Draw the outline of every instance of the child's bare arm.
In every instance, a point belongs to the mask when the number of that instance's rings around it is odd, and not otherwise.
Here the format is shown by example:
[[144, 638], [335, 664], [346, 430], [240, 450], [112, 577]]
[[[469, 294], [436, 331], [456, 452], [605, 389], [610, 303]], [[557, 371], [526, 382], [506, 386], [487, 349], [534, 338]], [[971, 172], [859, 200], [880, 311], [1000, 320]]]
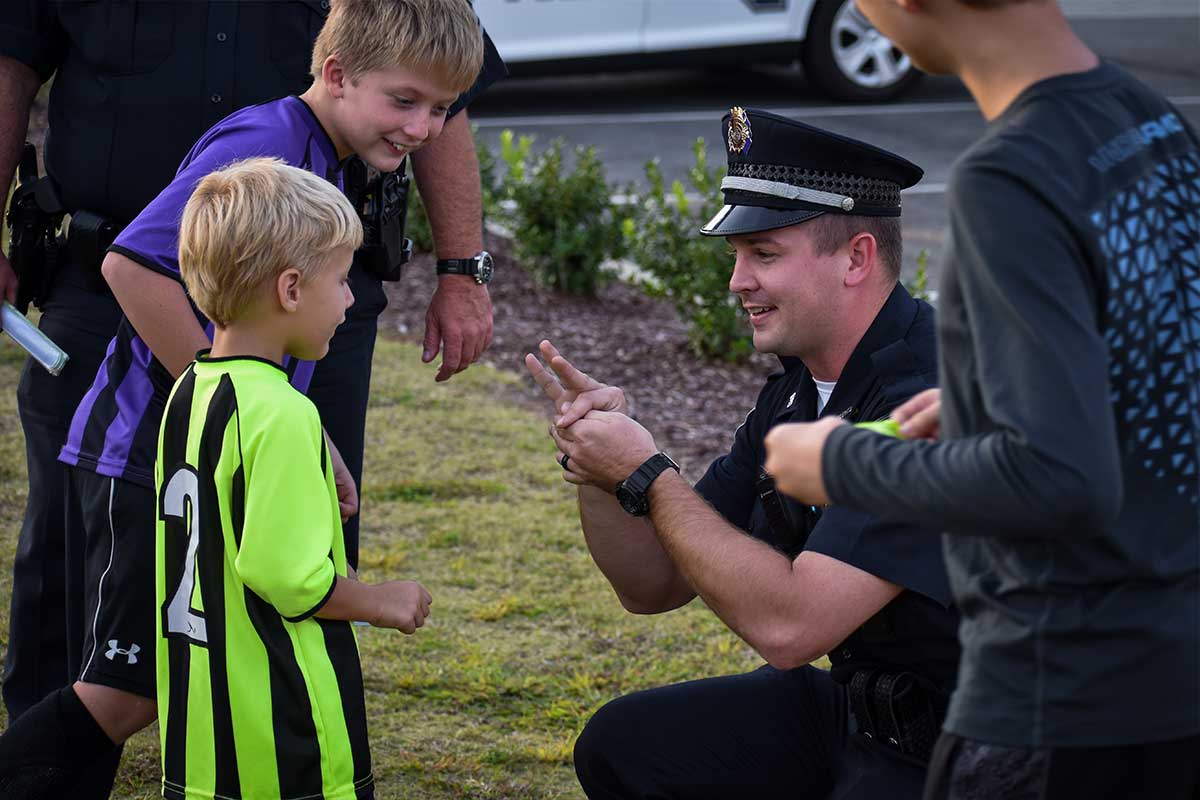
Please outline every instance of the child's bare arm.
[[423, 625], [430, 614], [431, 596], [420, 584], [412, 581], [390, 581], [379, 584], [366, 584], [354, 579], [338, 576], [332, 595], [315, 615], [322, 618], [365, 621], [374, 626], [392, 628], [410, 634]]
[[177, 281], [153, 271], [122, 255], [111, 252], [105, 256], [102, 271], [104, 276], [127, 318], [158, 360], [176, 378], [190, 364], [198, 350], [209, 347], [208, 337], [193, 313], [183, 286]]

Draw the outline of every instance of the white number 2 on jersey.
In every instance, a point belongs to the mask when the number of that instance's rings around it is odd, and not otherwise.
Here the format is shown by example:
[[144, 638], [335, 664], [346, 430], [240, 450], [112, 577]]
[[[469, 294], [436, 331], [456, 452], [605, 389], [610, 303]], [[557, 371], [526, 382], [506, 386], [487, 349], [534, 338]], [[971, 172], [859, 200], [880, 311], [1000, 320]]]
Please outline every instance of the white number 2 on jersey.
[[191, 514], [187, 549], [181, 579], [166, 608], [164, 633], [181, 635], [198, 644], [208, 645], [205, 617], [191, 610], [190, 603], [195, 583], [196, 555], [199, 542], [201, 510], [198, 503], [198, 476], [189, 466], [181, 465], [173, 474], [163, 490], [162, 501], [162, 512], [165, 517], [175, 517], [185, 521], [187, 507], [190, 502]]

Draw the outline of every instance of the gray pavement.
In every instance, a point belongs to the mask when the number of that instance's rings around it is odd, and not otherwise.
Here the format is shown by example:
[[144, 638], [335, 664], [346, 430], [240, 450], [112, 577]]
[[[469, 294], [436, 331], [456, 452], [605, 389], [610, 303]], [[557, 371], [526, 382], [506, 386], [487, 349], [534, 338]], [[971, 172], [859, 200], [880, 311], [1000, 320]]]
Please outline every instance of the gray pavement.
[[[495, 147], [503, 128], [535, 136], [539, 147], [560, 136], [570, 144], [594, 145], [604, 159], [610, 181], [619, 186], [641, 181], [643, 162], [658, 156], [667, 179], [684, 178], [691, 159], [691, 143], [699, 136], [710, 142], [709, 159], [721, 159], [719, 117], [733, 104], [774, 110], [897, 151], [925, 168], [925, 180], [905, 196], [906, 272], [912, 273], [919, 250], [929, 249], [931, 269], [935, 278], [944, 240], [945, 201], [944, 184], [952, 163], [982, 132], [985, 124], [962, 85], [952, 78], [929, 76], [903, 99], [889, 104], [866, 106], [833, 104], [809, 87], [800, 69], [750, 66], [740, 69], [641, 72], [515, 80], [497, 86], [472, 106], [472, 118], [479, 126], [479, 138]], [[1103, 57], [1116, 62], [1174, 100], [1189, 122], [1200, 130], [1200, 0], [1069, 0], [1063, 3], [1081, 37]]]

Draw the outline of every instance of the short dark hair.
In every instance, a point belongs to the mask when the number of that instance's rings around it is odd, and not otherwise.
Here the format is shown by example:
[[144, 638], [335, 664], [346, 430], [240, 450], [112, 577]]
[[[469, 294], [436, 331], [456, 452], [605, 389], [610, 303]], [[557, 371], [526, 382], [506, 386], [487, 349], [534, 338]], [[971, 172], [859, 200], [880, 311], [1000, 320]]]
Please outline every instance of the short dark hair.
[[902, 240], [900, 218], [833, 214], [822, 214], [808, 223], [814, 248], [819, 255], [830, 255], [844, 245], [854, 236], [862, 232], [870, 233], [876, 239], [878, 256], [892, 279], [898, 280], [901, 272], [902, 256]]

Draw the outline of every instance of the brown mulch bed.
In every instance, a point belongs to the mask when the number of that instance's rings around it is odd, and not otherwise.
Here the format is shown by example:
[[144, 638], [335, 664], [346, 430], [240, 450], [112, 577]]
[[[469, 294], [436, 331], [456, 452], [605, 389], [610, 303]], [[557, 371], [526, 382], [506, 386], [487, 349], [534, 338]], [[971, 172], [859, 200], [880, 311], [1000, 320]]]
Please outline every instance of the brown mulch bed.
[[[494, 312], [494, 339], [482, 362], [524, 375], [523, 359], [544, 337], [554, 342], [568, 359], [600, 381], [621, 386], [633, 400], [638, 420], [654, 434], [658, 445], [680, 462], [689, 478], [698, 479], [712, 459], [727, 450], [734, 430], [752, 407], [766, 375], [779, 367], [774, 357], [756, 355], [748, 365], [734, 365], [697, 359], [688, 348], [685, 325], [668, 302], [646, 296], [642, 291], [616, 281], [594, 299], [569, 297], [543, 289], [513, 260], [511, 242], [489, 234], [485, 245], [496, 261], [496, 277], [490, 286]], [[406, 268], [402, 281], [388, 285], [389, 306], [380, 320], [380, 331], [385, 335], [419, 341], [424, 332], [424, 314], [435, 283], [433, 257], [421, 253]], [[527, 378], [512, 399], [549, 413], [540, 390]]]

